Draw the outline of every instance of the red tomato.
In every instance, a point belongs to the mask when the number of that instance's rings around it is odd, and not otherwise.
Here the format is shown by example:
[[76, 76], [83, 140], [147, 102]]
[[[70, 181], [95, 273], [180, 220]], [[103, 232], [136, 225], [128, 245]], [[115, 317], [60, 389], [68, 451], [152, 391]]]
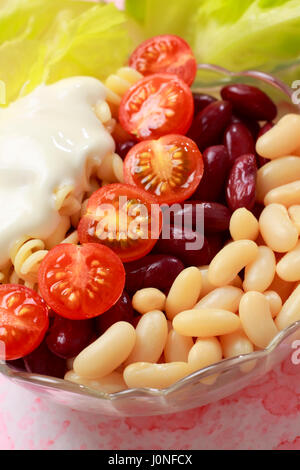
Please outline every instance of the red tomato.
[[118, 256], [105, 246], [97, 244], [87, 244], [83, 246], [78, 246], [70, 244], [62, 244], [52, 248], [42, 262], [39, 271], [39, 288], [44, 299], [55, 312], [63, 317], [75, 320], [82, 320], [99, 316], [113, 306], [118, 300], [123, 292], [125, 281], [125, 273], [123, 265]]
[[111, 184], [99, 190], [92, 195], [88, 203], [86, 215], [82, 218], [78, 227], [79, 238], [81, 243], [101, 243], [106, 245], [110, 248], [125, 262], [133, 261], [142, 257], [150, 252], [157, 241], [161, 232], [162, 226], [162, 214], [157, 200], [144, 191], [140, 189], [127, 185], [119, 184]]
[[145, 76], [157, 73], [168, 73], [176, 75], [191, 86], [197, 74], [197, 63], [192, 50], [187, 42], [178, 36], [172, 35], [160, 35], [152, 38], [142, 43], [133, 53], [130, 58], [129, 64]]
[[169, 135], [154, 141], [145, 141], [138, 144], [131, 149], [126, 157], [124, 165], [124, 174], [125, 182], [142, 189], [157, 197], [160, 203], [172, 204], [186, 200], [195, 192], [202, 178], [204, 167], [202, 155], [197, 146], [192, 140], [186, 137], [178, 135]]
[[[35, 292], [31, 289], [18, 285], [9, 284], [0, 286], [0, 360], [14, 360], [19, 359], [29, 354], [41, 344], [49, 325], [48, 314], [48, 307], [42, 298]], [[2, 349], [1, 342], [5, 343]]]
[[189, 87], [180, 79], [177, 76], [168, 74], [155, 74], [141, 80], [131, 87], [122, 100], [119, 111], [119, 119], [122, 127], [140, 141], [145, 140], [158, 138], [171, 133], [182, 134], [186, 134], [190, 127], [193, 119], [194, 109], [193, 95]]

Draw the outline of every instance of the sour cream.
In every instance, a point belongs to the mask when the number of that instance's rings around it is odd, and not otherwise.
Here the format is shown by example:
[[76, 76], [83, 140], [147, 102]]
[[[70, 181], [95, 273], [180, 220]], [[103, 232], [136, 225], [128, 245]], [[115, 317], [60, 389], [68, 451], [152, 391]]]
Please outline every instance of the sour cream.
[[0, 110], [0, 268], [9, 261], [11, 247], [24, 236], [46, 239], [54, 232], [60, 221], [60, 216], [55, 206], [55, 191], [65, 185], [73, 185], [76, 193], [80, 194], [88, 189], [85, 174], [86, 162], [92, 158], [99, 165], [107, 154], [114, 152], [115, 144], [110, 134], [96, 116], [93, 109], [97, 103], [105, 100], [107, 91], [103, 84], [96, 79], [87, 77], [76, 77], [66, 79], [49, 86], [43, 85], [34, 90], [31, 94]]

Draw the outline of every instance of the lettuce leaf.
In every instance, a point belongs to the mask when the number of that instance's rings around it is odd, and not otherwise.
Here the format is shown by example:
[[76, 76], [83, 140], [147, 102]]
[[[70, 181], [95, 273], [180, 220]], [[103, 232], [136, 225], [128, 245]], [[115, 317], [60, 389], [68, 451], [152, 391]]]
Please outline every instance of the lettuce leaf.
[[173, 33], [184, 37], [191, 45], [199, 62], [216, 64], [235, 71], [250, 69], [258, 69], [268, 71], [287, 66], [292, 62], [300, 59], [300, 0], [245, 0], [241, 1], [233, 0], [172, 0], [172, 2], [164, 2], [160, 0], [126, 0], [126, 11], [139, 25], [144, 38], [157, 34]]
[[41, 83], [52, 83], [62, 78], [77, 75], [89, 75], [103, 80], [110, 74], [125, 63], [131, 49], [131, 40], [129, 35], [126, 15], [111, 4], [105, 5], [76, 0], [0, 0], [0, 79], [6, 83], [6, 98], [7, 104], [19, 97], [28, 93]]

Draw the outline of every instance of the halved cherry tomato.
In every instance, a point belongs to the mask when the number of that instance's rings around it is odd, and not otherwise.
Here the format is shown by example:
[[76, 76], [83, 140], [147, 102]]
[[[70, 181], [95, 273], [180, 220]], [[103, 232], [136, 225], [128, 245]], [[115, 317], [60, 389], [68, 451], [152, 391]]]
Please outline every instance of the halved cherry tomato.
[[48, 307], [42, 298], [33, 290], [20, 285], [6, 284], [0, 286], [0, 360], [14, 360], [19, 359], [29, 354], [41, 344], [49, 325], [48, 314]]
[[122, 263], [118, 256], [105, 246], [97, 244], [87, 244], [83, 246], [78, 246], [70, 244], [61, 244], [51, 249], [40, 265], [39, 272], [39, 286], [41, 294], [50, 307], [60, 316], [74, 320], [81, 320], [98, 316], [106, 311], [116, 303], [123, 292], [125, 281], [125, 271]]
[[142, 189], [157, 197], [160, 203], [172, 204], [186, 200], [195, 192], [201, 180], [204, 169], [203, 158], [196, 144], [190, 139], [184, 136], [176, 135], [169, 135], [154, 141], [147, 141], [139, 143], [130, 150], [126, 157], [124, 165], [124, 174], [125, 182]]
[[79, 238], [81, 243], [99, 243], [104, 244], [110, 248], [125, 262], [133, 261], [142, 257], [150, 252], [157, 241], [161, 232], [162, 226], [162, 214], [157, 199], [140, 189], [128, 185], [120, 184], [111, 184], [95, 192], [88, 201], [87, 212], [80, 222], [78, 228]]
[[142, 43], [132, 54], [129, 61], [130, 66], [134, 68], [145, 76], [157, 73], [170, 73], [178, 76], [190, 86], [191, 86], [196, 76], [197, 70], [197, 63], [192, 50], [187, 42], [183, 39], [175, 35], [160, 35], [152, 38]]
[[193, 119], [194, 109], [193, 95], [189, 87], [181, 79], [174, 75], [166, 74], [154, 74], [139, 81], [129, 89], [122, 100], [119, 111], [119, 119], [122, 127], [140, 141], [162, 137], [164, 135], [172, 133], [181, 134], [186, 134], [190, 127]]

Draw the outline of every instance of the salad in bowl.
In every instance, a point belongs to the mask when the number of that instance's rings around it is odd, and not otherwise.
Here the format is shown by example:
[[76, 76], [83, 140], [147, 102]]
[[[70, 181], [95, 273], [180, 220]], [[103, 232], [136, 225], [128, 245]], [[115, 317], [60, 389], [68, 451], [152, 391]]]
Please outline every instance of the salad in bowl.
[[[231, 72], [213, 65], [199, 64], [189, 43], [176, 34], [160, 34], [140, 43], [127, 62], [104, 80], [91, 76], [74, 74], [27, 90], [0, 110], [0, 335], [0, 371], [13, 380], [69, 406], [94, 412], [122, 415], [141, 415], [165, 413], [199, 406], [223, 397], [243, 387], [289, 355], [300, 336], [300, 244], [300, 118], [298, 107], [291, 102], [292, 91], [277, 78], [264, 72]], [[196, 77], [199, 69], [219, 77], [216, 82], [201, 88]]]

